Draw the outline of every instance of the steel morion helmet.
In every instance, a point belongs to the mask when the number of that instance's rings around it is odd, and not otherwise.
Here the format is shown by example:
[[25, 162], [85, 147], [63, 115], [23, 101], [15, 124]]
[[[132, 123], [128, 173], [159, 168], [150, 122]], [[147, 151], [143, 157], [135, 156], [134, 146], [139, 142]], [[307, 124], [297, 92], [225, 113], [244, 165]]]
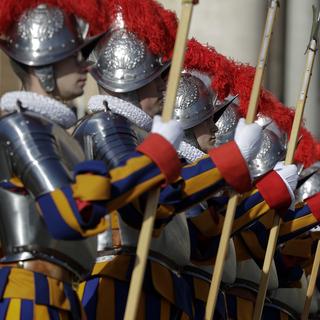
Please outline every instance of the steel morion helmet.
[[304, 169], [300, 175], [298, 185], [298, 187], [295, 192], [296, 202], [300, 202], [314, 195], [319, 192], [320, 192], [320, 162], [317, 162], [308, 168]]
[[99, 36], [85, 39], [88, 29], [88, 25], [82, 20], [74, 15], [68, 14], [60, 8], [43, 3], [35, 7], [24, 12], [19, 18], [17, 22], [10, 26], [0, 41], [0, 46], [5, 53], [15, 61], [22, 65], [34, 67], [35, 72], [46, 92], [52, 92], [55, 87], [53, 64], [66, 58], [80, 51], [81, 50], [85, 58], [87, 58]]
[[235, 132], [236, 127], [238, 122], [241, 117], [238, 105], [235, 103], [231, 103], [225, 110], [221, 116], [216, 123], [216, 125], [218, 129], [215, 136], [216, 136], [215, 146], [217, 147], [230, 141], [233, 140]]
[[163, 62], [162, 57], [152, 54], [145, 42], [139, 39], [134, 33], [127, 30], [124, 23], [121, 13], [119, 12], [116, 17], [114, 25], [99, 42], [92, 55], [92, 59], [95, 63], [91, 71], [92, 75], [99, 85], [104, 88], [113, 92], [124, 93], [134, 91], [148, 84], [162, 74], [170, 65], [170, 61]]

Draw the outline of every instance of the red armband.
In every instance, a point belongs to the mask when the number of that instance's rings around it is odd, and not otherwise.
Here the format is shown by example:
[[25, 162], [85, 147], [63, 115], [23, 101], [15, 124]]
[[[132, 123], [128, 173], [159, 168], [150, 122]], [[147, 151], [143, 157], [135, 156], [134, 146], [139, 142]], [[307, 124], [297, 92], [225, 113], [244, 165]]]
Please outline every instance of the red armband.
[[174, 147], [164, 138], [160, 134], [152, 133], [137, 147], [137, 151], [142, 153], [151, 158], [151, 159], [159, 168], [161, 172], [165, 175], [167, 184], [173, 182], [179, 177], [181, 170], [181, 163], [177, 153]]
[[234, 141], [232, 141], [217, 148], [215, 148], [209, 151], [209, 155], [217, 167], [228, 184], [239, 193], [243, 193], [251, 189], [251, 180], [249, 170], [247, 164], [242, 155], [238, 147]]
[[256, 185], [256, 186], [266, 202], [271, 209], [277, 209], [275, 210], [285, 209], [289, 208], [292, 200], [289, 192], [285, 183], [276, 171], [271, 171], [260, 180]]

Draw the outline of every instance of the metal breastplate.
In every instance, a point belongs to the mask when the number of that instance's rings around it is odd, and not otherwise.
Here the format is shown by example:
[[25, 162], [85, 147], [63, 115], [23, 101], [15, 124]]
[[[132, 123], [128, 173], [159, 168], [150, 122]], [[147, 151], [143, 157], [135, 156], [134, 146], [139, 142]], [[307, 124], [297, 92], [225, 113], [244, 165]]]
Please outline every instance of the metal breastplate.
[[[190, 247], [189, 234], [186, 219], [184, 214], [181, 214], [174, 217], [170, 223], [164, 228], [158, 238], [153, 238], [151, 242], [150, 250], [167, 258], [177, 266], [182, 267], [189, 263], [190, 251]], [[125, 247], [136, 247], [140, 231], [128, 226], [121, 218], [119, 214], [118, 216], [119, 225], [120, 229], [121, 245]], [[98, 236], [98, 251], [110, 250], [113, 244], [112, 237], [112, 230], [109, 230]]]
[[103, 160], [106, 164], [108, 169], [118, 166], [128, 155], [136, 149], [137, 143], [137, 138], [132, 125], [128, 120], [121, 116], [114, 114], [108, 110], [95, 113], [88, 116], [81, 121], [76, 128], [73, 134], [74, 137], [80, 144], [84, 148], [87, 159]]
[[[234, 244], [232, 239], [230, 239], [229, 242], [229, 246], [226, 259], [225, 260], [225, 264], [222, 276], [222, 282], [227, 284], [231, 284], [235, 282], [236, 278], [236, 254]], [[194, 268], [194, 270], [198, 269], [207, 273], [210, 275], [210, 282], [211, 280], [214, 269], [214, 266], [210, 265], [201, 265], [203, 266], [190, 264], [188, 265]]]
[[[74, 132], [74, 136], [84, 148], [88, 159], [97, 159], [104, 160], [109, 167], [113, 167], [119, 163], [126, 155], [135, 150], [138, 141], [142, 140], [145, 133], [143, 130], [139, 130], [124, 117], [114, 114], [110, 110], [96, 112], [84, 119], [77, 127]], [[162, 255], [171, 260], [178, 266], [183, 266], [188, 263], [190, 255], [190, 247], [188, 230], [185, 215], [175, 216], [162, 232], [159, 238], [154, 238], [151, 243], [151, 250]], [[133, 228], [126, 224], [118, 214], [121, 245], [127, 247], [136, 247], [140, 231]], [[113, 234], [112, 229], [109, 229], [98, 236], [98, 251], [113, 250]], [[110, 219], [109, 215], [106, 219]]]
[[[300, 280], [301, 286], [300, 288], [279, 288], [270, 292], [270, 297], [275, 300], [287, 305], [299, 314], [301, 314], [303, 310], [305, 301], [305, 299], [307, 292], [308, 283], [305, 274], [303, 274]], [[313, 313], [317, 311], [316, 308], [315, 302], [314, 300], [311, 306], [312, 307], [310, 311]]]
[[[254, 261], [253, 259], [249, 259], [247, 260], [241, 261], [237, 263], [237, 278], [242, 280], [246, 280], [255, 284], [259, 287], [260, 281], [261, 271], [258, 266]], [[272, 290], [278, 288], [279, 284], [278, 282], [278, 278], [276, 268], [274, 261], [272, 263], [269, 282], [268, 283], [268, 290]]]
[[[63, 241], [54, 239], [49, 233], [32, 196], [28, 195], [22, 195], [0, 188], [0, 235], [4, 256], [0, 261], [3, 262], [11, 262], [34, 259], [44, 259], [63, 266], [71, 271], [81, 279], [90, 272], [96, 257], [96, 249], [97, 241], [95, 237], [77, 241]], [[63, 160], [63, 165], [71, 171], [74, 165], [84, 159], [83, 152], [77, 142], [61, 128], [48, 120], [46, 129], [51, 131], [53, 140], [58, 154]], [[8, 180], [14, 176], [13, 166], [8, 155], [7, 142], [4, 135], [0, 133], [0, 160], [1, 172], [0, 181]], [[30, 122], [37, 121], [35, 117], [31, 116]], [[39, 120], [43, 124], [46, 120], [40, 117]], [[11, 121], [15, 119], [13, 114]]]

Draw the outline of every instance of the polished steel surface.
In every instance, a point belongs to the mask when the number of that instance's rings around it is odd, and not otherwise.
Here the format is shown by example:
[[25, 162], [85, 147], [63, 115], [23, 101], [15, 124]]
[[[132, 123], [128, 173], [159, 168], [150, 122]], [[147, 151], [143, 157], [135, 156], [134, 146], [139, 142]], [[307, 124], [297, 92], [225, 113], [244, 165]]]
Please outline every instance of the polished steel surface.
[[80, 146], [67, 132], [54, 123], [32, 112], [28, 112], [20, 113], [16, 112], [0, 119], [0, 142], [5, 145], [6, 157], [9, 157], [10, 163], [12, 167], [12, 173], [21, 179], [24, 185], [33, 196], [37, 197], [61, 187], [69, 184], [72, 180], [71, 171], [76, 163], [84, 159], [84, 155]]
[[189, 129], [198, 125], [209, 118], [214, 115], [215, 109], [215, 103], [218, 96], [204, 84], [201, 79], [189, 73], [182, 73], [177, 94], [175, 107], [174, 112], [174, 118], [181, 123], [184, 130]]
[[115, 27], [108, 32], [98, 43], [90, 58], [95, 63], [91, 70], [91, 74], [101, 87], [114, 92], [123, 93], [136, 90], [146, 85], [162, 74], [161, 73], [169, 67], [170, 62], [163, 62], [161, 58], [152, 54], [144, 42], [139, 39], [132, 33], [122, 28]]
[[71, 171], [76, 164], [84, 160], [84, 155], [78, 143], [62, 129], [52, 122], [32, 112], [19, 113], [15, 112], [0, 119], [0, 164], [2, 169], [1, 182], [5, 182], [14, 177], [20, 177], [27, 192], [21, 194], [0, 188], [0, 234], [2, 247], [4, 255], [0, 262], [14, 262], [33, 259], [43, 259], [60, 265], [73, 272], [75, 276], [82, 278], [89, 273], [95, 260], [97, 242], [96, 237], [77, 241], [62, 241], [54, 239], [50, 234], [33, 198], [71, 183]]
[[253, 160], [249, 162], [249, 167], [250, 173], [252, 178], [257, 178], [263, 175], [272, 170], [278, 161], [282, 161], [284, 158], [286, 150], [286, 139], [282, 139], [278, 137], [275, 133], [267, 128], [265, 128], [262, 133], [262, 143], [260, 148], [256, 156]]
[[237, 124], [241, 116], [238, 110], [238, 105], [233, 103], [232, 104], [228, 106], [222, 115], [216, 123], [215, 123], [218, 129], [216, 133], [216, 139], [215, 146], [219, 146], [233, 140]]
[[16, 23], [11, 28], [4, 40], [0, 40], [0, 46], [12, 59], [29, 66], [42, 66], [49, 65], [62, 60], [82, 49], [88, 54], [86, 51], [87, 46], [93, 42], [96, 38], [86, 39], [83, 38], [84, 33], [84, 27], [75, 16], [68, 15], [57, 7], [41, 4], [36, 7], [25, 12]]
[[300, 202], [314, 195], [319, 192], [320, 192], [320, 162], [317, 162], [308, 168], [304, 169], [300, 175], [300, 179], [307, 176], [314, 171], [316, 172], [308, 178], [295, 192], [296, 202]]
[[[129, 154], [135, 150], [138, 143], [136, 134], [134, 130], [134, 126], [125, 118], [119, 115], [114, 114], [110, 111], [106, 110], [107, 111], [101, 111], [90, 115], [83, 119], [76, 128], [73, 134], [74, 138], [80, 143], [84, 149], [88, 159], [103, 160], [107, 164], [108, 170], [118, 165], [125, 160]], [[87, 142], [89, 137], [90, 143]]]

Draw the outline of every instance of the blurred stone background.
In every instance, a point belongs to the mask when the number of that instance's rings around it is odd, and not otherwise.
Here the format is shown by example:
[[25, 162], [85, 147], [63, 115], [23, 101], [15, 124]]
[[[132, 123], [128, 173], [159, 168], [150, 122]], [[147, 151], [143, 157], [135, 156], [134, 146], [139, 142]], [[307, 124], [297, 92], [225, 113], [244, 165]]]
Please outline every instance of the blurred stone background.
[[[190, 35], [204, 43], [208, 43], [216, 48], [221, 53], [237, 61], [248, 63], [252, 65], [256, 65], [261, 39], [266, 17], [268, 0], [200, 0], [199, 5], [195, 6]], [[288, 106], [294, 106], [298, 96], [305, 64], [305, 57], [304, 53], [309, 39], [312, 21], [312, 5], [319, 5], [319, 0], [280, 0], [280, 9], [276, 20], [274, 33], [271, 44], [271, 51], [269, 55], [264, 85]], [[320, 97], [320, 84], [319, 57], [317, 57], [311, 82], [305, 115], [306, 125], [316, 137], [320, 138]], [[7, 58], [0, 52], [0, 94], [13, 89], [19, 89], [19, 83], [12, 73]], [[83, 114], [88, 97], [97, 92], [95, 82], [91, 79], [87, 83], [85, 96], [76, 100], [80, 108], [80, 116]], [[176, 11], [179, 16], [181, 0], [157, 0], [167, 8]]]

